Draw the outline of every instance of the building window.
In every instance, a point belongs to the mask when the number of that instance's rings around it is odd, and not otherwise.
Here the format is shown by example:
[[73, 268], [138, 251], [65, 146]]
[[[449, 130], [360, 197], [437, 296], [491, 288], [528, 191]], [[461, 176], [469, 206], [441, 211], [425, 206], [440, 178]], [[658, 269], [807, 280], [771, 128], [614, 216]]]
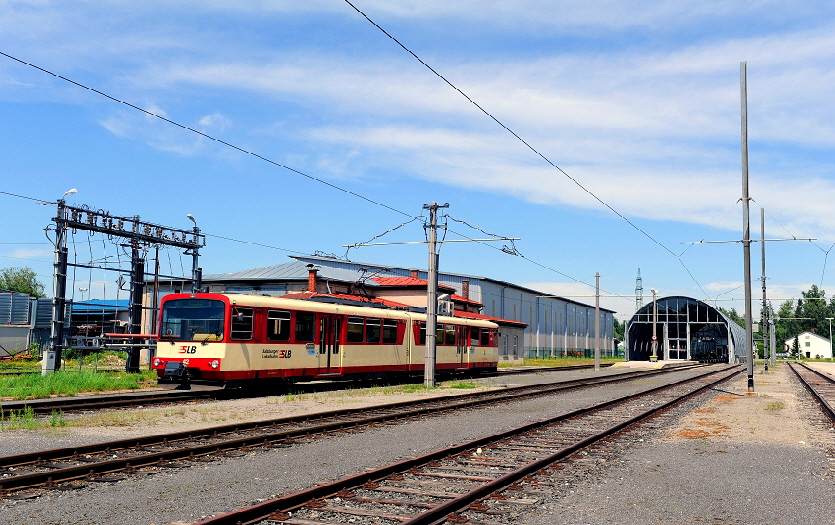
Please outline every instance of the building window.
[[810, 347], [811, 345], [810, 341], [806, 341], [805, 344], [806, 347]]

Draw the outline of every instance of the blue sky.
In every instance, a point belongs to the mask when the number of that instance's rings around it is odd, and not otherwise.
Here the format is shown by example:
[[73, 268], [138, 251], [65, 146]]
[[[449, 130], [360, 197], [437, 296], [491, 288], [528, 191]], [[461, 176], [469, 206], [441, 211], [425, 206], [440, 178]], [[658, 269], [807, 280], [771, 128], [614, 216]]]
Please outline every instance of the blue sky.
[[[834, 153], [835, 8], [824, 2], [515, 2], [357, 1], [355, 5], [520, 137], [635, 225], [631, 226], [531, 151], [342, 1], [182, 2], [103, 2], [0, 2], [0, 51], [387, 206], [418, 216], [429, 201], [451, 204], [448, 213], [490, 232], [522, 238], [516, 245], [527, 260], [476, 244], [447, 244], [441, 252], [441, 270], [487, 276], [585, 300], [597, 271], [605, 292], [627, 296], [602, 300], [622, 317], [632, 314], [636, 273], [640, 267], [647, 300], [651, 286], [664, 295], [720, 298], [719, 305], [741, 308], [742, 280], [742, 246], [737, 244], [684, 245], [691, 241], [741, 238], [739, 62], [747, 60], [752, 235], [759, 238], [759, 204], [766, 209], [767, 238], [817, 238], [816, 242], [768, 243], [768, 285], [778, 303], [815, 283], [835, 292], [835, 261], [825, 270], [825, 253], [835, 241], [833, 157]], [[405, 216], [214, 142], [0, 55], [0, 191], [51, 201], [77, 187], [69, 202], [186, 229], [190, 212], [207, 234], [281, 247], [284, 251], [210, 237], [200, 263], [209, 274], [283, 263], [288, 253], [345, 253], [344, 244], [362, 242], [409, 219]], [[50, 285], [52, 247], [42, 242], [55, 208], [1, 193], [0, 267], [29, 265]], [[423, 244], [351, 249], [351, 260], [425, 268], [427, 257]], [[113, 275], [77, 273], [71, 287], [98, 298], [114, 298]], [[117, 255], [115, 245], [77, 232], [78, 261]], [[423, 230], [417, 221], [382, 238], [391, 242], [422, 240]], [[189, 259], [173, 251], [162, 255], [164, 272], [190, 267]], [[452, 221], [452, 229], [474, 238], [484, 234]], [[752, 276], [760, 276], [759, 245], [753, 245]]]

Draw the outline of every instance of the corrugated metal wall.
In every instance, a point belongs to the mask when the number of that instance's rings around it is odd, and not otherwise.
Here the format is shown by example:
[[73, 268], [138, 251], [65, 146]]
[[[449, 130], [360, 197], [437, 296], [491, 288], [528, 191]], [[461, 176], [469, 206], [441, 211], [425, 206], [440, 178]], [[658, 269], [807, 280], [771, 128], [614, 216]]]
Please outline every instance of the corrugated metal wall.
[[[588, 356], [593, 355], [594, 339], [594, 307], [559, 298], [540, 297], [541, 294], [506, 283], [462, 275], [448, 274], [439, 271], [439, 283], [455, 287], [460, 296], [463, 280], [469, 280], [469, 298], [483, 304], [482, 314], [528, 323], [524, 333], [524, 341], [520, 341], [522, 356], [527, 357], [562, 356], [574, 350]], [[411, 269], [393, 268], [385, 270], [383, 266], [317, 258], [293, 257], [298, 260], [324, 266], [352, 271], [365, 268], [371, 273], [387, 277], [409, 277]], [[601, 310], [601, 342], [602, 356], [613, 356], [613, 313]], [[420, 279], [428, 279], [427, 272], [422, 270], [417, 273]]]
[[2, 292], [0, 295], [0, 324], [24, 325], [29, 324], [29, 311], [30, 296], [27, 294]]

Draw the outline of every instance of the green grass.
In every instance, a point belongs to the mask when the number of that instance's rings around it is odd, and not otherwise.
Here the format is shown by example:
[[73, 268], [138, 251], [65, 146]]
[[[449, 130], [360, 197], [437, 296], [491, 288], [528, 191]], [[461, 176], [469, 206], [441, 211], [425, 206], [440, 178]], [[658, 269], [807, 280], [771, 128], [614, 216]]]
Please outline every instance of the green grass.
[[451, 382], [442, 384], [442, 387], [450, 388], [455, 389], [474, 389], [481, 385], [471, 381], [453, 381]]
[[41, 365], [39, 361], [32, 359], [33, 360], [25, 359], [27, 360], [19, 359], [8, 360], [0, 361], [0, 373], [8, 372], [37, 371], [41, 369]]
[[49, 425], [53, 427], [62, 427], [67, 425], [67, 423], [63, 416], [63, 412], [60, 409], [58, 410], [53, 409], [51, 415]]
[[53, 396], [73, 396], [83, 393], [96, 393], [117, 390], [127, 390], [151, 387], [156, 385], [156, 371], [146, 371], [136, 374], [129, 374], [125, 372], [99, 372], [81, 371], [62, 370], [48, 375], [30, 374], [20, 376], [0, 377], [0, 397], [18, 400], [47, 398]]
[[13, 411], [8, 414], [5, 414], [0, 406], [0, 431], [22, 429], [33, 430], [40, 425], [35, 417], [33, 409], [27, 406], [23, 411]]

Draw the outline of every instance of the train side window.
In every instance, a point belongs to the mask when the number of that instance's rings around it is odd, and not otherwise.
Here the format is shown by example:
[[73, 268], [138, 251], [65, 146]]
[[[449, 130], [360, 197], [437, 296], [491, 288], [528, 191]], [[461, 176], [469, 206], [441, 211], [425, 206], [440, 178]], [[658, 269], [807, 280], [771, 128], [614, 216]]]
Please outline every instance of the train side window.
[[289, 311], [269, 310], [267, 318], [267, 341], [289, 341], [291, 332], [290, 325], [291, 315]]
[[477, 346], [479, 343], [479, 328], [475, 327], [470, 327], [470, 338], [469, 345], [472, 346]]
[[483, 346], [489, 346], [490, 344], [490, 329], [488, 328], [481, 328], [480, 333], [481, 331], [480, 345]]
[[295, 312], [295, 342], [310, 342], [314, 341], [315, 325], [315, 313], [311, 312]]
[[426, 322], [420, 322], [419, 324], [418, 341], [418, 345], [422, 346], [426, 345]]
[[381, 319], [369, 318], [366, 321], [366, 343], [375, 344], [380, 343], [381, 339]]
[[398, 325], [397, 320], [393, 319], [384, 319], [383, 322], [383, 344], [397, 344], [397, 331]]
[[360, 317], [348, 317], [347, 322], [347, 343], [364, 343], [364, 318]]
[[456, 346], [456, 325], [445, 325], [445, 340], [444, 344], [448, 346]]
[[444, 331], [444, 325], [442, 324], [437, 324], [436, 327], [436, 346], [440, 346], [445, 344], [444, 341], [445, 341], [444, 336], [445, 332]]
[[251, 340], [253, 333], [253, 323], [254, 319], [253, 312], [253, 308], [233, 307], [232, 312], [231, 332], [230, 336], [232, 340]]

